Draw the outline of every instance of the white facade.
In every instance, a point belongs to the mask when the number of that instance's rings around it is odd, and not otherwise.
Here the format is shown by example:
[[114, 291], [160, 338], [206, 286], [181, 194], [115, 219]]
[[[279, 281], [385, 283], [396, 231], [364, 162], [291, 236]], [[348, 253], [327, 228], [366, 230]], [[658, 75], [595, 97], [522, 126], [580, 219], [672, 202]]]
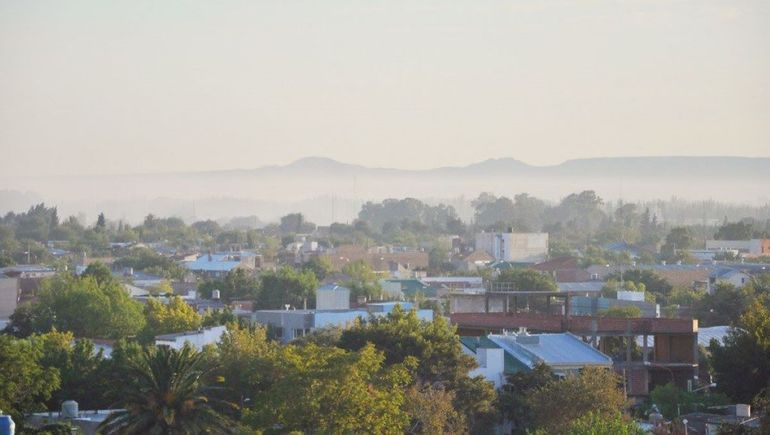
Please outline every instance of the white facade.
[[226, 330], [226, 326], [214, 326], [216, 327], [207, 328], [196, 331], [185, 332], [173, 334], [168, 334], [157, 336], [155, 342], [156, 346], [164, 345], [177, 350], [182, 349], [187, 342], [199, 351], [206, 345], [218, 343]]
[[497, 348], [478, 348], [475, 353], [471, 352], [464, 345], [462, 348], [464, 352], [476, 358], [478, 367], [469, 372], [469, 377], [482, 376], [487, 380], [494, 383], [495, 389], [500, 389], [505, 382], [504, 365], [504, 353], [503, 349]]
[[316, 289], [316, 310], [342, 310], [350, 308], [350, 291], [348, 288], [336, 285], [326, 285]]
[[754, 239], [750, 240], [706, 240], [706, 249], [710, 251], [729, 251], [734, 250], [753, 255], [763, 255], [770, 254], [770, 243], [764, 239]]
[[485, 252], [493, 257], [496, 261], [519, 262], [535, 263], [544, 261], [547, 258], [549, 237], [547, 233], [480, 233], [476, 235], [476, 250]]

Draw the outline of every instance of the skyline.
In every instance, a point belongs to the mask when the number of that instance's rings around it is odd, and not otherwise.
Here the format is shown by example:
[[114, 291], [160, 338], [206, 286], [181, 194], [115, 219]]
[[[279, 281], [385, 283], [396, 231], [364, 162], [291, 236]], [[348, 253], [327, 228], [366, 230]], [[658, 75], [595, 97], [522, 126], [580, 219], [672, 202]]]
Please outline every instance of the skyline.
[[759, 1], [593, 1], [590, 8], [568, 2], [507, 3], [421, 2], [359, 3], [336, 0], [319, 5], [312, 2], [231, 2], [225, 5], [193, 0], [181, 6], [151, 2], [42, 2], [4, 1], [0, 6], [0, 148], [12, 157], [0, 163], [0, 171], [7, 176], [38, 175], [154, 173], [245, 169], [287, 164], [307, 156], [321, 156], [363, 166], [420, 169], [464, 165], [489, 159], [511, 157], [535, 166], [554, 165], [570, 159], [603, 157], [735, 155], [760, 158], [770, 155], [770, 45], [770, 3]]

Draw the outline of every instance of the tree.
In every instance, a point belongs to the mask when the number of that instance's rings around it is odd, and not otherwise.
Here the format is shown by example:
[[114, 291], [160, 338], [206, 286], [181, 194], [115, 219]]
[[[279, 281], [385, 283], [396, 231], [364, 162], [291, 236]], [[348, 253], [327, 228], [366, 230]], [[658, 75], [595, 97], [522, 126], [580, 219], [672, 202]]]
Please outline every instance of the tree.
[[731, 325], [736, 323], [755, 297], [752, 287], [747, 285], [740, 288], [728, 283], [718, 283], [711, 294], [704, 294], [702, 298], [694, 304], [694, 308], [695, 316], [703, 326]]
[[656, 386], [650, 393], [650, 398], [652, 402], [666, 419], [673, 419], [683, 414], [697, 411], [707, 409], [712, 406], [724, 405], [728, 403], [729, 399], [722, 394], [690, 392], [681, 389], [672, 383], [667, 383], [669, 384]]
[[0, 399], [0, 409], [10, 414], [18, 422], [22, 421], [23, 414], [44, 409], [43, 403], [49, 399], [54, 391], [59, 388], [60, 382], [58, 369], [43, 366], [40, 362], [43, 355], [42, 344], [37, 338], [16, 339], [8, 335], [0, 335]]
[[643, 435], [647, 433], [643, 430], [633, 421], [627, 418], [624, 418], [622, 414], [618, 413], [612, 416], [600, 415], [590, 411], [589, 413], [581, 417], [570, 423], [565, 433], [567, 435]]
[[235, 324], [230, 324], [227, 331], [217, 345], [218, 357], [220, 364], [216, 373], [223, 378], [225, 390], [231, 397], [231, 401], [239, 402], [243, 408], [247, 401], [253, 403], [250, 399], [266, 393], [273, 380], [272, 370], [278, 349], [278, 345], [268, 340], [266, 329], [262, 327], [240, 327]]
[[271, 370], [273, 381], [267, 392], [254, 398], [255, 406], [244, 413], [244, 421], [256, 429], [271, 429], [279, 425], [282, 432], [299, 431], [307, 433], [377, 433], [390, 434], [403, 433], [410, 419], [403, 408], [405, 387], [411, 380], [408, 368], [411, 362], [384, 367], [384, 356], [370, 344], [355, 352], [349, 352], [333, 347], [318, 347], [312, 344], [304, 347], [286, 346], [280, 347]]
[[529, 400], [529, 396], [535, 391], [545, 386], [555, 378], [551, 370], [547, 365], [540, 363], [535, 366], [532, 371], [521, 371], [507, 376], [506, 381], [499, 394], [499, 405], [502, 415], [513, 424], [513, 433], [518, 434], [524, 434], [534, 428], [534, 418]]
[[453, 391], [455, 395], [454, 406], [472, 428], [488, 422], [487, 418], [495, 413], [494, 406], [495, 395], [492, 385], [481, 377], [470, 378], [467, 373], [477, 365], [473, 358], [462, 353], [455, 329], [442, 317], [436, 317], [430, 322], [425, 322], [418, 319], [415, 310], [407, 312], [403, 310], [399, 306], [386, 316], [378, 317], [371, 316], [367, 321], [358, 321], [351, 327], [343, 331], [339, 344], [342, 349], [358, 350], [370, 343], [380, 350], [384, 352], [386, 365], [401, 364], [411, 357], [418, 361], [415, 373], [415, 382], [443, 385], [447, 391]]
[[361, 260], [346, 264], [342, 269], [342, 273], [349, 276], [351, 279], [344, 284], [351, 290], [351, 298], [356, 299], [360, 297], [364, 297], [370, 299], [380, 296], [382, 293], [382, 288], [378, 281], [378, 277], [368, 264]]
[[682, 258], [678, 253], [678, 251], [684, 251], [691, 248], [695, 240], [688, 227], [673, 227], [666, 237], [664, 245], [661, 248], [661, 254], [665, 257], [671, 260], [681, 260]]
[[557, 291], [558, 289], [554, 280], [551, 276], [532, 269], [509, 269], [501, 272], [495, 281], [499, 283], [512, 283], [513, 289], [523, 291]]
[[282, 217], [280, 221], [280, 228], [283, 234], [287, 234], [308, 233], [313, 231], [316, 226], [314, 223], [306, 221], [304, 215], [300, 213], [292, 213]]
[[275, 272], [267, 272], [262, 274], [260, 278], [260, 283], [261, 291], [258, 297], [258, 306], [262, 309], [283, 309], [284, 305], [288, 304], [294, 307], [307, 307], [309, 301], [312, 306], [315, 295], [315, 290], [318, 286], [318, 281], [314, 273], [310, 271], [298, 271], [290, 267], [284, 267]]
[[427, 384], [409, 386], [405, 394], [405, 410], [412, 420], [406, 433], [413, 434], [461, 434], [466, 426], [464, 417], [455, 410], [453, 405], [455, 397], [454, 392], [445, 390], [442, 386], [436, 386]]
[[332, 270], [332, 266], [331, 259], [327, 256], [315, 256], [309, 260], [309, 261], [302, 265], [302, 270], [309, 270], [313, 272], [316, 277], [318, 281], [322, 281]]
[[103, 212], [99, 213], [98, 218], [96, 224], [96, 229], [99, 231], [104, 231], [106, 228], [106, 220], [105, 216]]
[[204, 297], [210, 298], [213, 290], [219, 290], [221, 299], [226, 302], [240, 299], [253, 300], [259, 298], [260, 288], [260, 280], [251, 273], [241, 268], [238, 268], [228, 272], [224, 279], [208, 280], [199, 284], [199, 290]]
[[38, 301], [28, 308], [20, 307], [21, 313], [12, 320], [9, 329], [15, 333], [26, 329], [41, 333], [47, 332], [54, 328], [63, 331], [70, 331], [77, 337], [96, 337], [119, 338], [134, 335], [144, 326], [141, 304], [132, 300], [122, 286], [111, 279], [101, 283], [92, 276], [78, 278], [67, 275], [59, 275], [45, 282], [38, 294]]
[[573, 421], [591, 412], [595, 413], [601, 418], [611, 417], [621, 412], [625, 404], [625, 398], [623, 392], [618, 388], [619, 380], [618, 376], [608, 369], [593, 367], [585, 367], [579, 375], [570, 375], [562, 380], [553, 380], [531, 394], [529, 399], [536, 428], [544, 430], [548, 433], [564, 433]]
[[764, 296], [753, 301], [741, 317], [736, 328], [732, 328], [724, 340], [724, 345], [720, 346], [716, 341], [712, 341], [709, 348], [718, 391], [723, 392], [738, 403], [749, 403], [765, 388], [770, 384], [770, 297]]
[[60, 388], [54, 392], [47, 402], [47, 409], [57, 409], [64, 400], [76, 400], [83, 409], [97, 409], [104, 406], [107, 401], [105, 392], [108, 391], [106, 365], [101, 351], [96, 351], [92, 342], [86, 339], [76, 340], [72, 333], [53, 331], [46, 334], [34, 337], [41, 342], [42, 353], [40, 364], [44, 367], [58, 370], [60, 377]]
[[95, 262], [87, 266], [83, 273], [81, 274], [81, 278], [88, 277], [94, 278], [99, 285], [106, 285], [114, 281], [112, 280], [114, 279], [110, 270], [104, 263], [99, 262]]
[[717, 240], [750, 240], [754, 234], [754, 229], [752, 223], [747, 221], [738, 221], [740, 222], [726, 223], [719, 227], [714, 237]]
[[186, 346], [181, 351], [166, 347], [152, 348], [145, 350], [140, 358], [131, 362], [122, 404], [125, 410], [114, 412], [99, 425], [100, 432], [106, 435], [115, 434], [133, 434], [156, 433], [169, 434], [180, 433], [235, 433], [234, 424], [220, 412], [237, 408], [233, 404], [212, 398], [207, 375], [212, 372], [212, 367], [205, 367], [203, 355]]
[[[645, 291], [652, 293], [663, 300], [669, 295], [673, 287], [667, 280], [653, 271], [649, 270], [631, 269], [633, 270], [626, 270], [622, 272], [622, 280], [625, 282], [632, 282], [638, 284], [643, 284]], [[621, 272], [615, 272], [607, 276], [607, 281], [620, 281], [621, 277]]]
[[200, 328], [203, 320], [201, 316], [188, 304], [178, 296], [172, 296], [166, 305], [156, 298], [150, 298], [144, 308], [144, 313], [146, 320], [146, 325], [140, 335], [142, 342], [151, 342], [157, 335], [196, 330]]

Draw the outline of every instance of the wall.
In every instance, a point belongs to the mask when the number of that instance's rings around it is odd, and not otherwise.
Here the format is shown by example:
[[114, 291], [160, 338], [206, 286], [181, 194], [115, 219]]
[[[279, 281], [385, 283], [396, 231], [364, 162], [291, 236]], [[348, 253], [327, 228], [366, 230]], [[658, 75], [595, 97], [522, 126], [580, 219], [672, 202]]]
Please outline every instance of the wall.
[[9, 319], [10, 315], [14, 312], [17, 306], [19, 294], [19, 278], [0, 278], [0, 320]]

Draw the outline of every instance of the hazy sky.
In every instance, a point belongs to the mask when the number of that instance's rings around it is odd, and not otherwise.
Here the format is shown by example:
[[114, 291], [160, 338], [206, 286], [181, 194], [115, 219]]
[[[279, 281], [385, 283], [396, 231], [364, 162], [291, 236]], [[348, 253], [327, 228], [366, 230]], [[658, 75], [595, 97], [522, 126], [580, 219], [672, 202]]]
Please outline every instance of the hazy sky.
[[554, 164], [570, 158], [633, 155], [770, 155], [770, 1], [766, 0], [574, 0], [465, 0], [156, 1], [0, 0], [0, 172], [4, 175], [177, 171], [251, 167], [286, 163], [305, 156], [320, 155], [363, 165], [421, 168], [464, 164], [494, 157], [514, 157], [533, 164]]

